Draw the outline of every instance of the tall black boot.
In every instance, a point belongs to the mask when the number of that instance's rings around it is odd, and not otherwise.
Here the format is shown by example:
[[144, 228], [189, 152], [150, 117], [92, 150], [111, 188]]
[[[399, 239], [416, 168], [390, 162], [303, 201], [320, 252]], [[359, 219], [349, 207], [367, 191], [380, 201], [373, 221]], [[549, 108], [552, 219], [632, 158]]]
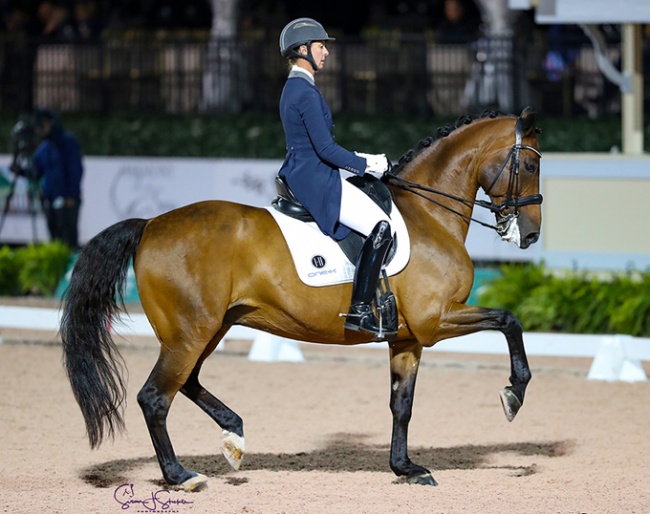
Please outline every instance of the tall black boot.
[[384, 327], [380, 327], [377, 319], [372, 309], [372, 302], [376, 292], [382, 265], [393, 240], [389, 224], [385, 221], [381, 221], [375, 227], [364, 243], [359, 256], [355, 271], [352, 293], [351, 304], [344, 326], [347, 329], [355, 331], [365, 331], [381, 337], [386, 336], [390, 337], [396, 335], [395, 333], [387, 334]]

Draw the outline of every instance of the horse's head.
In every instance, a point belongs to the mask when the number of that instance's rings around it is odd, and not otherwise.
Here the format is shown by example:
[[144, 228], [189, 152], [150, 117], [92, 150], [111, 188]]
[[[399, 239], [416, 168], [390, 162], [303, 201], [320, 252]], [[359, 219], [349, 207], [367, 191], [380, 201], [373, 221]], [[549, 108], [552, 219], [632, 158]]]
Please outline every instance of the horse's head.
[[541, 227], [541, 210], [542, 196], [539, 192], [539, 169], [541, 154], [538, 149], [536, 115], [530, 107], [526, 107], [513, 124], [511, 117], [493, 120], [497, 127], [492, 134], [487, 147], [482, 154], [483, 158], [480, 166], [479, 183], [491, 200], [489, 207], [495, 214], [497, 221], [497, 230], [503, 240], [515, 243], [523, 250], [538, 241]]

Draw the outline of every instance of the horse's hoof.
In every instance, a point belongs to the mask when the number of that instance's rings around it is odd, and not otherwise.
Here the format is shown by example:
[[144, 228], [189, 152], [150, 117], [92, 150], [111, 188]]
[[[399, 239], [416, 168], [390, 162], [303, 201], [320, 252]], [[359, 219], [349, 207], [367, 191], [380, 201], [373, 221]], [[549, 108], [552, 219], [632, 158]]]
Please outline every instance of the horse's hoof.
[[235, 470], [239, 469], [243, 458], [245, 447], [245, 443], [244, 438], [232, 432], [223, 429], [224, 438], [221, 449], [222, 453], [232, 468]]
[[411, 476], [406, 479], [406, 482], [410, 484], [425, 485], [437, 486], [438, 484], [429, 472], [415, 476]]
[[185, 481], [181, 484], [182, 489], [186, 492], [198, 492], [204, 490], [207, 486], [207, 477], [201, 474], [196, 473], [196, 475]]
[[505, 415], [508, 421], [510, 422], [514, 419], [522, 405], [521, 401], [517, 397], [512, 390], [507, 387], [500, 391], [500, 396]]

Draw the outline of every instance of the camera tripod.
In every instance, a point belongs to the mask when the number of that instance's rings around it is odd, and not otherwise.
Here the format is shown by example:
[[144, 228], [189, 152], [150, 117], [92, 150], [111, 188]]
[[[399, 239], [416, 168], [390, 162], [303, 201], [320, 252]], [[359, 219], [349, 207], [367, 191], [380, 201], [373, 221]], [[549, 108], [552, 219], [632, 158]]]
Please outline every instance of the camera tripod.
[[[31, 218], [32, 234], [32, 243], [37, 243], [38, 241], [37, 227], [36, 220], [38, 212], [38, 206], [37, 202], [39, 198], [38, 193], [38, 184], [33, 180], [28, 177], [25, 177], [27, 181], [27, 190], [28, 212]], [[5, 200], [2, 212], [0, 216], [0, 235], [1, 235], [8, 214], [11, 206], [11, 202], [15, 193], [16, 184], [20, 175], [15, 172], [11, 181], [9, 191]]]

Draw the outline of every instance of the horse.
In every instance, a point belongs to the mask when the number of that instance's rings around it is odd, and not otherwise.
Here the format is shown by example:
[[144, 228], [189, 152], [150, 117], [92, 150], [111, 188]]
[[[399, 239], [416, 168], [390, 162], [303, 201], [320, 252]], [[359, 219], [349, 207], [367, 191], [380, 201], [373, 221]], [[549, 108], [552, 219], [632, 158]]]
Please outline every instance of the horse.
[[[202, 386], [198, 376], [204, 363], [232, 325], [246, 326], [292, 339], [327, 344], [354, 345], [371, 341], [373, 335], [345, 330], [340, 313], [347, 312], [352, 287], [349, 283], [315, 288], [301, 283], [290, 264], [290, 254], [279, 228], [267, 209], [223, 201], [204, 201], [174, 209], [151, 219], [129, 219], [114, 224], [93, 237], [79, 253], [64, 299], [60, 328], [64, 365], [77, 403], [82, 411], [91, 449], [125, 429], [123, 416], [126, 390], [124, 362], [109, 330], [125, 307], [122, 292], [128, 267], [132, 260], [141, 304], [160, 343], [160, 354], [149, 376], [137, 395], [166, 484], [189, 491], [198, 491], [208, 484], [205, 475], [184, 468], [177, 459], [166, 426], [166, 416], [178, 391], [193, 401], [223, 430], [222, 452], [234, 470], [239, 468], [245, 449], [242, 418]], [[509, 311], [466, 305], [474, 279], [473, 263], [464, 245], [475, 204], [495, 213], [495, 229], [502, 239], [526, 248], [538, 240], [541, 228], [540, 159], [535, 113], [528, 107], [518, 116], [490, 112], [483, 116], [465, 116], [421, 141], [403, 157], [383, 178], [408, 227], [411, 244], [410, 260], [402, 271], [388, 279], [398, 310], [398, 337], [388, 342], [390, 369], [390, 408], [393, 418], [389, 466], [406, 483], [438, 485], [429, 470], [409, 459], [407, 441], [417, 375], [423, 349], [440, 341], [485, 330], [498, 330], [504, 334], [510, 354], [510, 384], [499, 392], [506, 419], [512, 421], [523, 404], [526, 388], [531, 378], [519, 320]], [[476, 199], [480, 187], [490, 200]]]

